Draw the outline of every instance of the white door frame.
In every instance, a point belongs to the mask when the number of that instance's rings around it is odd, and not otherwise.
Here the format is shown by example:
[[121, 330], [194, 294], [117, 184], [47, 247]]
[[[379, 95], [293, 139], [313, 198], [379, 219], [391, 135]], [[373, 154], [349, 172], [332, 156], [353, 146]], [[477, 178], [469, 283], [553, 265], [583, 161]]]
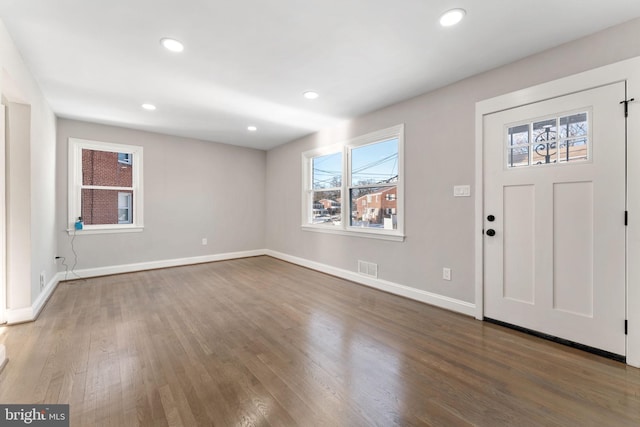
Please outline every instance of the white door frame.
[[[476, 103], [475, 126], [476, 133], [475, 158], [476, 175], [475, 224], [475, 287], [476, 319], [483, 319], [484, 315], [483, 281], [484, 271], [483, 236], [482, 232], [484, 225], [483, 217], [484, 189], [483, 183], [484, 167], [483, 119], [485, 115], [613, 83], [614, 82], [627, 81], [627, 98], [636, 98], [635, 102], [629, 103], [629, 119], [627, 123], [627, 206], [629, 213], [629, 225], [627, 229], [627, 260], [637, 260], [627, 264], [627, 283], [626, 288], [628, 331], [626, 347], [626, 360], [629, 365], [640, 367], [640, 56], [553, 81], [482, 101]], [[638, 159], [635, 165], [631, 159]], [[621, 104], [621, 114], [625, 113]]]

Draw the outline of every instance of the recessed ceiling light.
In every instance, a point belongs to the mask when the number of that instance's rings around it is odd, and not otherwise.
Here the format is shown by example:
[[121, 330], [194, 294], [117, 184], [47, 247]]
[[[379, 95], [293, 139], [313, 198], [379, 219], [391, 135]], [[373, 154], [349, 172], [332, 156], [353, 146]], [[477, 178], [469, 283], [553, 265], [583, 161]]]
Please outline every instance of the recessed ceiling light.
[[311, 91], [307, 91], [305, 92], [304, 92], [303, 96], [308, 99], [316, 99], [320, 96], [319, 95], [317, 92]]
[[440, 24], [445, 27], [452, 26], [460, 22], [464, 18], [466, 11], [460, 8], [456, 8], [448, 11], [443, 14], [440, 18]]
[[255, 126], [248, 126], [247, 129], [248, 131], [253, 132], [257, 131], [257, 127]]
[[163, 38], [159, 41], [165, 48], [173, 52], [182, 52], [184, 49], [184, 44], [179, 41], [174, 39], [168, 38]]
[[156, 106], [152, 104], [146, 103], [141, 105], [143, 109], [151, 111], [156, 110]]

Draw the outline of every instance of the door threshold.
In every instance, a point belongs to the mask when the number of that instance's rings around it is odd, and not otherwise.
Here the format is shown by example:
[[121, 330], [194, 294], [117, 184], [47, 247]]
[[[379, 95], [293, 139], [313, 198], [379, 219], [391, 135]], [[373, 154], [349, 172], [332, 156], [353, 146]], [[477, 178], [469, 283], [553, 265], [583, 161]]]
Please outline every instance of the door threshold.
[[501, 321], [485, 317], [484, 317], [483, 321], [521, 332], [547, 340], [574, 348], [623, 363], [626, 363], [626, 357], [621, 355], [572, 341], [550, 335], [537, 331], [515, 325]]

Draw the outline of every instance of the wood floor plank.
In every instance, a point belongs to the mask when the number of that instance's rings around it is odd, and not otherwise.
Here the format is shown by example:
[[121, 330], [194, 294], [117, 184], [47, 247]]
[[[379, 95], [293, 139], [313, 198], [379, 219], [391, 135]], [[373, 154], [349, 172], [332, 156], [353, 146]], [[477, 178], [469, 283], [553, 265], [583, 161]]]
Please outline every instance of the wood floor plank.
[[640, 426], [640, 370], [591, 354], [369, 288], [268, 257], [251, 258], [65, 282], [61, 283], [36, 322], [3, 328], [0, 341], [6, 345], [10, 362], [0, 374], [0, 403], [70, 403], [71, 426], [349, 426]]

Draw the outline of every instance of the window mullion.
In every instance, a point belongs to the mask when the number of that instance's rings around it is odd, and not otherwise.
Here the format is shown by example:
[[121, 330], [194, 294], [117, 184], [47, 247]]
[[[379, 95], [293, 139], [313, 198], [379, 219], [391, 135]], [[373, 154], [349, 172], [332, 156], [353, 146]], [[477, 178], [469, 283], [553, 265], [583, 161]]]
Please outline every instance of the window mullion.
[[350, 224], [351, 200], [350, 188], [352, 179], [351, 174], [351, 148], [347, 146], [343, 148], [343, 173], [344, 175], [342, 180], [343, 184], [342, 197], [342, 218], [341, 225], [343, 230], [346, 230]]
[[328, 191], [338, 191], [342, 189], [342, 187], [332, 187], [330, 188], [316, 188], [318, 189], [313, 188], [307, 191], [319, 192]]
[[124, 191], [134, 191], [134, 187], [128, 187], [110, 186], [88, 185], [82, 185], [80, 186], [81, 190], [105, 190]]
[[398, 184], [398, 182], [395, 182], [391, 183], [375, 183], [363, 185], [355, 186], [350, 187], [350, 188], [355, 189], [372, 188], [389, 187], [396, 187]]

